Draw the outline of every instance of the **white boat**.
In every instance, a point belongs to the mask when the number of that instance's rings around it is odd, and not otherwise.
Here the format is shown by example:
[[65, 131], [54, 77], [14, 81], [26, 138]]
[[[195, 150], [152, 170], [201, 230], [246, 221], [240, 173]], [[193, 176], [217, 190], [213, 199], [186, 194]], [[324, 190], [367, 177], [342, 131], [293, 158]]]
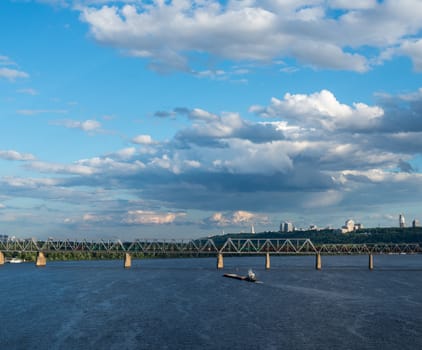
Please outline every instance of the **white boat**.
[[252, 269], [249, 269], [247, 279], [248, 281], [255, 282], [256, 280], [256, 276], [254, 272], [253, 273]]
[[17, 257], [13, 258], [10, 260], [9, 259], [9, 263], [13, 264], [22, 263], [24, 262], [24, 260], [19, 258], [15, 258]]

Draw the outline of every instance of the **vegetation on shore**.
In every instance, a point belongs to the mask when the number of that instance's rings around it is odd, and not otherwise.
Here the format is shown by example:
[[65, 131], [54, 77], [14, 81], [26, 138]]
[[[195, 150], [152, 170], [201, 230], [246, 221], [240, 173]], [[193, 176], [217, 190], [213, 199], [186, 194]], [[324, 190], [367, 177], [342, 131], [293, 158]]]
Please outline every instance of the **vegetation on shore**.
[[[100, 252], [78, 251], [64, 251], [62, 252], [49, 252], [45, 253], [48, 261], [62, 261], [95, 260], [111, 260], [116, 259], [120, 260], [123, 259], [123, 252]], [[4, 254], [7, 259], [14, 257], [22, 259], [29, 262], [36, 262], [37, 252], [5, 252]], [[153, 256], [146, 255], [142, 253], [135, 252], [131, 254], [132, 258], [139, 259], [149, 257], [147, 258], [152, 258]]]
[[410, 228], [400, 228], [393, 227], [389, 228], [373, 228], [363, 229], [344, 234], [337, 230], [330, 229], [287, 232], [272, 232], [270, 231], [252, 234], [250, 233], [239, 233], [241, 234], [232, 233], [210, 237], [217, 243], [225, 241], [229, 238], [235, 239], [260, 238], [271, 238], [275, 239], [294, 238], [309, 238], [314, 244], [318, 245], [327, 243], [338, 244], [354, 244], [393, 243], [415, 243], [422, 244], [422, 227]]

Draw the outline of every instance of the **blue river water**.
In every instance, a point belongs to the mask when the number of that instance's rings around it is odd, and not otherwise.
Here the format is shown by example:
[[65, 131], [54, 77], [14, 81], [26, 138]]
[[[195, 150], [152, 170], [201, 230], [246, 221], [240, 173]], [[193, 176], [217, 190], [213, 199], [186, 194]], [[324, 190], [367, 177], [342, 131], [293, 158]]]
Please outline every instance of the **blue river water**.
[[[271, 270], [264, 270], [264, 257], [224, 257], [225, 270], [216, 270], [216, 258], [166, 259], [133, 260], [132, 268], [124, 270], [121, 261], [48, 262], [46, 268], [36, 268], [32, 263], [0, 265], [0, 349], [260, 349], [422, 349], [422, 256], [392, 255], [388, 256], [374, 256], [375, 270], [368, 271], [368, 256], [323, 257], [323, 270], [314, 270], [315, 258], [311, 256], [287, 257], [271, 257]], [[221, 277], [226, 272], [245, 274], [249, 268], [253, 268], [262, 284], [257, 284]]]

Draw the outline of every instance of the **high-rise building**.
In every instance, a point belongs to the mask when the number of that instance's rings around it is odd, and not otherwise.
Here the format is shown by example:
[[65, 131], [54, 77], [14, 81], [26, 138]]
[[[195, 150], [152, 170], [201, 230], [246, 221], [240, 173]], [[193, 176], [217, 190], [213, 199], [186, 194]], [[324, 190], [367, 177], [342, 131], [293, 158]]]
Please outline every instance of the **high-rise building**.
[[419, 220], [415, 219], [412, 221], [412, 228], [420, 227], [420, 225]]
[[405, 228], [405, 218], [403, 214], [399, 214], [399, 227], [401, 228]]
[[292, 232], [294, 231], [294, 227], [293, 223], [286, 221], [285, 221], [280, 224], [280, 232]]

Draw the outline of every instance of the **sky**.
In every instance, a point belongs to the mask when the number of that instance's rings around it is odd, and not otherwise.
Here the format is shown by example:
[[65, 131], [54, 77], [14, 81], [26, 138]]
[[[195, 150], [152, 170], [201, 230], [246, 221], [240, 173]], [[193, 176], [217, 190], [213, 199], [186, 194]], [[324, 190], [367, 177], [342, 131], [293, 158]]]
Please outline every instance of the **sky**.
[[19, 237], [97, 239], [195, 238], [225, 232], [250, 232], [252, 224], [257, 232], [278, 230], [281, 221], [291, 221], [298, 227], [340, 227], [349, 218], [368, 227], [398, 226], [398, 214], [403, 213], [408, 224], [422, 216], [422, 0], [120, 0], [0, 0], [0, 233]]

